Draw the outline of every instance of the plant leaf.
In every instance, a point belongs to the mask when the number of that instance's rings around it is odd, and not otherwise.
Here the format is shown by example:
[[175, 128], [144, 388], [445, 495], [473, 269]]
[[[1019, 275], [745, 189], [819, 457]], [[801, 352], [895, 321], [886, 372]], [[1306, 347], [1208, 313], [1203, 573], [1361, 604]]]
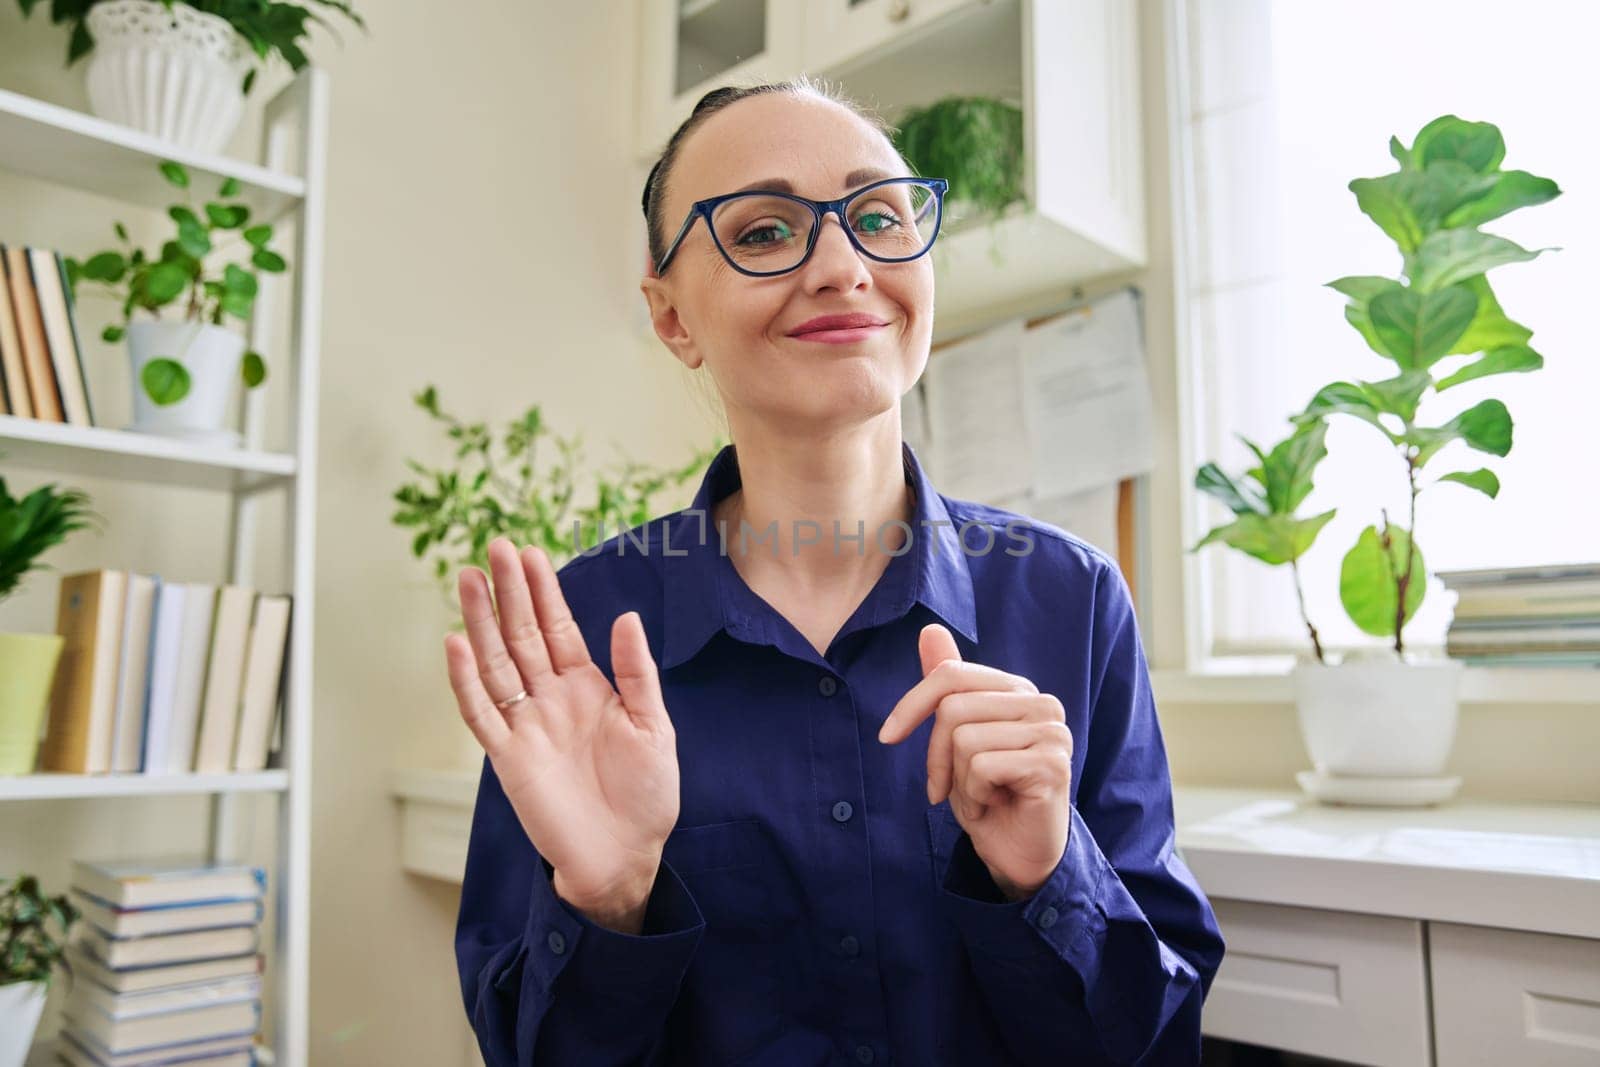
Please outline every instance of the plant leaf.
[[1494, 349], [1475, 361], [1467, 364], [1437, 383], [1435, 389], [1440, 391], [1473, 379], [1500, 373], [1523, 372], [1539, 369], [1543, 364], [1543, 356], [1522, 344]]
[[1497, 496], [1500, 486], [1499, 478], [1489, 468], [1480, 468], [1472, 471], [1458, 471], [1443, 475], [1438, 479], [1440, 482], [1451, 481], [1466, 485], [1483, 493], [1492, 499]]
[[[1340, 575], [1340, 599], [1349, 617], [1363, 631], [1374, 636], [1389, 637], [1395, 636], [1399, 595], [1395, 575], [1403, 570], [1410, 541], [1406, 530], [1397, 526], [1388, 526], [1389, 542], [1387, 550], [1376, 527], [1368, 525], [1343, 559]], [[1405, 621], [1413, 617], [1426, 593], [1425, 565], [1420, 549], [1415, 549], [1411, 559], [1411, 577], [1407, 587]]]

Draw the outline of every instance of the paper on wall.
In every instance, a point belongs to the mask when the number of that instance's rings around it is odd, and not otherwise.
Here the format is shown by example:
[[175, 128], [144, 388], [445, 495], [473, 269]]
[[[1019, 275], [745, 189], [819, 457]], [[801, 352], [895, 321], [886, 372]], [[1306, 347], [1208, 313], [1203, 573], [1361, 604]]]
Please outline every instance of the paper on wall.
[[1020, 354], [1025, 325], [1019, 318], [941, 348], [930, 356], [925, 374], [928, 424], [934, 461], [932, 468], [946, 496], [987, 503], [1028, 490], [1034, 479], [1034, 464], [1023, 399], [1023, 369]]
[[1079, 309], [1073, 309], [1022, 334], [1022, 387], [1034, 461], [1032, 486], [1036, 499], [1050, 501], [1104, 487], [1150, 470], [1154, 466], [1153, 411], [1135, 293], [1128, 287]]

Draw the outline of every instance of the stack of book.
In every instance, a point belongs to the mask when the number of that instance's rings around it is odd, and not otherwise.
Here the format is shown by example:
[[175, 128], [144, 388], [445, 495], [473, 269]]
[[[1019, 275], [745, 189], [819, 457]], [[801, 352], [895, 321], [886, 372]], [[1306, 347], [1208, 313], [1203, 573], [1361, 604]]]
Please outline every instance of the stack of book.
[[1600, 666], [1600, 563], [1591, 563], [1439, 572], [1438, 578], [1459, 596], [1447, 635], [1447, 654], [1478, 665]]
[[38, 760], [38, 770], [67, 773], [216, 773], [263, 770], [273, 749], [283, 687], [292, 594], [264, 594], [245, 586], [166, 581], [159, 576], [103, 569], [63, 575], [59, 592], [57, 632], [65, 638], [52, 690], [49, 717]]
[[64, 1021], [57, 1050], [60, 1057], [81, 1067], [142, 1067], [180, 1062], [187, 1067], [249, 1067], [256, 1062], [255, 1048], [260, 1027], [263, 958], [259, 951], [266, 878], [263, 868], [170, 860], [141, 864], [75, 862], [70, 895], [83, 914], [82, 933], [65, 950], [74, 975], [62, 1009]]
[[80, 426], [95, 426], [77, 331], [71, 286], [62, 255], [47, 249], [0, 244], [0, 413]]

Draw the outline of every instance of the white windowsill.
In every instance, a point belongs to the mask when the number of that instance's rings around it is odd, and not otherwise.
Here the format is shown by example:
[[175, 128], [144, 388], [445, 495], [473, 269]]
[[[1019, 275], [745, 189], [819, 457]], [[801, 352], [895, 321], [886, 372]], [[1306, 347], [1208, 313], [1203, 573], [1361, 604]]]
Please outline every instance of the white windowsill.
[[[1293, 688], [1289, 672], [1290, 656], [1253, 658], [1233, 657], [1208, 661], [1198, 670], [1150, 669], [1151, 685], [1158, 704], [1232, 705], [1247, 704], [1293, 704]], [[1467, 667], [1462, 676], [1461, 704], [1525, 704], [1600, 705], [1600, 669], [1568, 667]]]

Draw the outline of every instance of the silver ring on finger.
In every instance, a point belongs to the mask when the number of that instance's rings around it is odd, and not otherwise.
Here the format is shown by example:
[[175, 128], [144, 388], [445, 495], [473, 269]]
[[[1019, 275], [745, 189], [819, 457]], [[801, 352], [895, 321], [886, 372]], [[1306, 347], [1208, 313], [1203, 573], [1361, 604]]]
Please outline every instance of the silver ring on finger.
[[524, 688], [516, 694], [503, 700], [493, 702], [499, 710], [504, 710], [524, 699], [528, 699], [529, 694]]

